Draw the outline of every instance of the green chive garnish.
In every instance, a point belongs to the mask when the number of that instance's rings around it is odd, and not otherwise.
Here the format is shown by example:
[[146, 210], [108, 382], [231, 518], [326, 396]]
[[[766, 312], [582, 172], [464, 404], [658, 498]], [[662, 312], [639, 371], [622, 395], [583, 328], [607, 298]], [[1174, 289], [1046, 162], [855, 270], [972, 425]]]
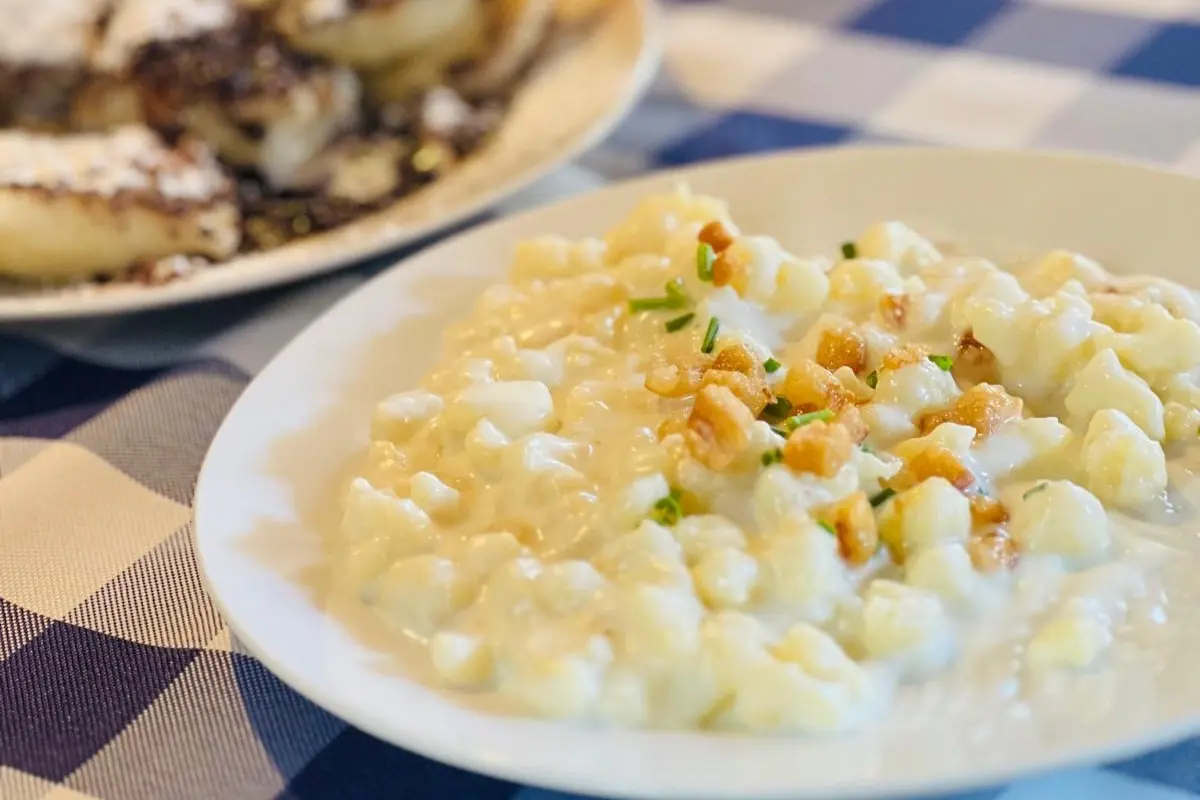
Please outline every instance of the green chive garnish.
[[768, 358], [764, 363], [764, 369], [768, 374], [772, 374], [778, 371], [782, 366], [781, 362], [773, 358]]
[[676, 278], [665, 284], [665, 297], [640, 298], [630, 299], [629, 304], [630, 311], [635, 313], [645, 311], [686, 308], [690, 301], [684, 290], [684, 285], [682, 279]]
[[1022, 499], [1027, 499], [1032, 495], [1044, 490], [1049, 486], [1048, 482], [1043, 482], [1028, 490], [1023, 494]]
[[801, 414], [790, 417], [784, 421], [783, 425], [787, 430], [791, 431], [817, 420], [826, 421], [832, 420], [836, 414], [830, 409], [822, 409], [820, 410]]
[[714, 249], [709, 243], [700, 243], [697, 252], [696, 260], [697, 264], [697, 272], [698, 276], [701, 281], [710, 282], [713, 280], [713, 266], [716, 256]]
[[857, 248], [854, 242], [848, 241], [841, 245], [841, 250], [842, 254], [845, 259], [852, 259], [857, 257]]
[[775, 401], [767, 405], [763, 411], [763, 415], [778, 419], [785, 419], [794, 406], [784, 397], [778, 397]]
[[929, 360], [936, 365], [943, 371], [950, 371], [953, 365], [953, 358], [946, 355], [930, 355]]
[[701, 348], [701, 352], [705, 354], [709, 354], [713, 351], [720, 326], [719, 320], [715, 316], [710, 318], [703, 340]]
[[770, 466], [781, 461], [782, 459], [782, 450], [777, 448], [775, 449], [764, 452], [761, 457], [762, 466]]
[[896, 490], [889, 488], [885, 488], [869, 500], [872, 507], [877, 508], [896, 494]]
[[665, 526], [672, 526], [682, 518], [683, 512], [681, 501], [681, 492], [677, 489], [672, 489], [669, 495], [658, 500], [653, 507], [652, 519], [656, 522]]
[[869, 388], [876, 389], [878, 382], [878, 375], [877, 371], [873, 371], [866, 376], [865, 381]]
[[667, 297], [658, 297], [656, 298], [637, 298], [629, 300], [629, 308], [631, 312], [635, 312], [669, 309], [676, 309], [683, 306], [673, 298]]
[[824, 520], [817, 520], [820, 527], [830, 534], [836, 536], [837, 533], [835, 528], [831, 524]]
[[671, 333], [676, 332], [687, 326], [695, 317], [694, 313], [690, 312], [681, 316], [672, 319], [665, 323], [665, 327], [666, 331]]

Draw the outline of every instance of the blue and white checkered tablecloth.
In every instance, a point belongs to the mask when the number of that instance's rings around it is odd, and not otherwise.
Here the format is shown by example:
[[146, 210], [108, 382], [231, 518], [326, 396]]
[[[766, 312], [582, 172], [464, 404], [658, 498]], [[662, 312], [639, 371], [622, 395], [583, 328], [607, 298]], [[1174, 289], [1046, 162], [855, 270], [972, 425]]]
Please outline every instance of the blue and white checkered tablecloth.
[[[303, 701], [238, 648], [201, 589], [190, 544], [190, 492], [209, 439], [247, 381], [289, 338], [335, 300], [381, 268], [376, 264], [290, 289], [134, 318], [0, 329], [0, 799], [83, 798], [404, 798], [408, 800], [561, 800], [563, 796], [466, 774], [382, 744]], [[1200, 165], [1200, 0], [738, 0], [672, 3], [665, 67], [649, 98], [607, 143], [582, 161], [604, 179], [735, 153], [859, 141], [1072, 148], [1143, 158], [1197, 173]], [[989, 800], [1169, 800], [1200, 796], [1200, 742], [1099, 769], [1070, 772], [970, 795]], [[524, 203], [597, 182], [577, 167], [544, 184]]]

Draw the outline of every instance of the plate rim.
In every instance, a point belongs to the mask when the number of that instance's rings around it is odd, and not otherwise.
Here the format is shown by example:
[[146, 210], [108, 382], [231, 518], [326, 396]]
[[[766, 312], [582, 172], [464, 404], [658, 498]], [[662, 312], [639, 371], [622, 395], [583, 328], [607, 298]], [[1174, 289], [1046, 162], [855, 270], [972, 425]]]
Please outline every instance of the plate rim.
[[[0, 324], [85, 319], [141, 313], [259, 292], [270, 288], [290, 285], [336, 272], [407, 247], [417, 247], [470, 221], [575, 160], [609, 137], [645, 97], [662, 62], [666, 41], [666, 18], [659, 0], [625, 0], [640, 20], [641, 47], [621, 91], [618, 101], [580, 136], [549, 159], [531, 164], [510, 180], [491, 187], [450, 208], [450, 212], [392, 230], [391, 234], [366, 238], [359, 245], [346, 247], [330, 257], [313, 259], [283, 272], [249, 271], [238, 279], [209, 283], [181, 280], [128, 292], [82, 291], [78, 294], [56, 293], [0, 296]], [[238, 255], [230, 261], [214, 266], [218, 269], [287, 249], [292, 243], [278, 249]], [[331, 230], [342, 231], [354, 228], [358, 220]]]
[[[332, 316], [411, 260], [438, 258], [443, 249], [453, 249], [461, 239], [489, 236], [494, 230], [520, 224], [540, 214], [595, 202], [598, 196], [637, 193], [672, 178], [682, 183], [741, 165], [844, 157], [891, 159], [916, 155], [962, 158], [1008, 158], [1026, 161], [1070, 161], [1092, 166], [1153, 173], [1168, 180], [1200, 185], [1200, 176], [1191, 176], [1148, 161], [1063, 150], [917, 145], [876, 145], [860, 143], [747, 154], [658, 170], [488, 222], [457, 233], [396, 262], [337, 301], [291, 339], [247, 385], [218, 428], [199, 472], [194, 494], [192, 539], [202, 585], [231, 631], [269, 671], [304, 698], [342, 720], [390, 744], [444, 764], [513, 783], [588, 796], [635, 800], [665, 800], [679, 796], [666, 794], [644, 784], [624, 782], [619, 774], [610, 775], [614, 785], [596, 786], [579, 783], [579, 777], [552, 764], [493, 763], [453, 749], [428, 745], [413, 733], [386, 726], [380, 717], [350, 719], [333, 694], [313, 685], [261, 647], [233, 614], [214, 584], [201, 541], [202, 502], [213, 455], [239, 405], [245, 403], [259, 377], [275, 369], [288, 353], [305, 348], [317, 325]], [[974, 771], [970, 776], [891, 779], [881, 790], [869, 780], [857, 780], [832, 787], [787, 787], [754, 796], [758, 800], [862, 800], [967, 791], [1004, 785], [1014, 780], [1034, 778], [1052, 771], [1110, 763], [1143, 754], [1200, 733], [1200, 709], [1139, 737], [1011, 765]], [[746, 800], [725, 787], [688, 792], [688, 800]], [[650, 730], [630, 733], [651, 738], [674, 736], [681, 732]], [[396, 678], [429, 693], [429, 688], [403, 678]], [[727, 738], [717, 733], [708, 737], [715, 741]], [[572, 723], [546, 722], [570, 727]]]

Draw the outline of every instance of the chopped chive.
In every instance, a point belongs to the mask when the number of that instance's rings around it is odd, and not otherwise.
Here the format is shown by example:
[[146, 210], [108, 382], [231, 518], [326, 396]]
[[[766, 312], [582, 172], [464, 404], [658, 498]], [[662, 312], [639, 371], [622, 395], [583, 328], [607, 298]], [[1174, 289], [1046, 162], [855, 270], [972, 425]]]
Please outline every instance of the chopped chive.
[[871, 446], [865, 443], [859, 445], [861, 451], [868, 454], [874, 454], [875, 452]]
[[865, 381], [869, 388], [874, 389], [877, 387], [878, 381], [878, 375], [877, 371], [873, 371], [867, 375]]
[[855, 243], [851, 241], [846, 241], [841, 246], [841, 253], [845, 259], [852, 259], [857, 257], [857, 248]]
[[677, 489], [672, 489], [669, 495], [660, 499], [654, 504], [652, 518], [655, 522], [667, 526], [673, 526], [683, 515], [683, 510], [681, 502], [681, 492]]
[[720, 326], [719, 320], [715, 316], [710, 318], [703, 340], [701, 348], [701, 352], [705, 354], [709, 354], [713, 351]]
[[668, 309], [672, 309], [682, 307], [674, 298], [664, 297], [657, 297], [655, 298], [637, 298], [629, 300], [629, 308], [631, 312], [635, 312]]
[[831, 524], [824, 520], [818, 520], [818, 525], [827, 532], [832, 535], [837, 535], [836, 529]]
[[877, 508], [887, 501], [897, 493], [893, 488], [885, 488], [870, 499], [870, 503], [873, 508]]
[[783, 425], [788, 431], [793, 431], [814, 421], [828, 421], [834, 418], [835, 414], [831, 409], [826, 408], [817, 411], [800, 414], [785, 419]]
[[683, 289], [682, 279], [676, 279], [667, 283], [665, 288], [666, 297], [634, 298], [629, 301], [629, 310], [634, 313], [645, 311], [686, 308], [690, 301]]
[[778, 419], [785, 419], [794, 406], [784, 397], [778, 397], [775, 401], [767, 405], [763, 410], [763, 415]]
[[716, 256], [715, 251], [710, 244], [702, 242], [698, 247], [696, 259], [698, 276], [701, 281], [710, 282], [713, 280], [713, 266]]
[[778, 448], [766, 451], [761, 455], [761, 462], [763, 466], [770, 466], [781, 461], [782, 459], [782, 450]]
[[768, 358], [764, 363], [764, 369], [768, 374], [772, 374], [778, 371], [782, 366], [781, 362], [773, 358]]
[[665, 327], [666, 331], [671, 333], [679, 331], [688, 325], [695, 317], [694, 313], [690, 312], [665, 322]]
[[1022, 495], [1022, 499], [1027, 499], [1032, 495], [1044, 490], [1049, 486], [1048, 482], [1042, 482], [1028, 490]]
[[953, 365], [953, 358], [946, 355], [930, 355], [929, 360], [936, 365], [943, 371], [950, 371]]

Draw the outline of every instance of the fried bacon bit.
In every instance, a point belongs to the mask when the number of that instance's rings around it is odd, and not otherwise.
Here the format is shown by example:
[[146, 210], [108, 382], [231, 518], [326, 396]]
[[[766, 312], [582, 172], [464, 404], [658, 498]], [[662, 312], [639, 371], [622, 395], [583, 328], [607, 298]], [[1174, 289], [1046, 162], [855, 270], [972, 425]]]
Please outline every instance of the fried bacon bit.
[[677, 398], [692, 394], [699, 390], [707, 367], [703, 362], [681, 367], [675, 364], [665, 363], [652, 367], [647, 373], [644, 384], [646, 389], [662, 397]]
[[974, 567], [980, 572], [991, 573], [1000, 570], [1012, 570], [1019, 561], [1020, 553], [1017, 542], [1009, 536], [1007, 532], [1001, 529], [994, 529], [978, 535], [971, 536], [967, 544], [967, 549]]
[[745, 273], [745, 263], [729, 249], [718, 255], [713, 264], [713, 284], [717, 287], [733, 284]]
[[713, 368], [704, 373], [701, 386], [721, 386], [726, 388], [749, 409], [756, 419], [774, 398], [772, 393], [764, 378], [731, 370], [722, 370]]
[[817, 420], [792, 431], [783, 448], [783, 462], [794, 471], [812, 473], [824, 478], [830, 478], [836, 475], [852, 456], [856, 446], [846, 428], [841, 425]]
[[838, 541], [839, 551], [843, 559], [852, 565], [862, 565], [873, 557], [879, 546], [879, 538], [875, 516], [866, 493], [860, 490], [827, 507], [818, 516], [833, 529]]
[[880, 369], [891, 370], [896, 370], [908, 365], [917, 363], [927, 360], [931, 354], [930, 349], [926, 346], [913, 343], [908, 343], [890, 350], [884, 357]]
[[990, 384], [982, 383], [976, 385], [960, 396], [951, 408], [924, 414], [919, 421], [921, 433], [927, 433], [946, 421], [976, 428], [976, 440], [988, 436], [1010, 421], [1021, 418], [1024, 401], [1008, 394], [1002, 387]]
[[1008, 520], [1009, 516], [1007, 510], [999, 500], [980, 494], [970, 496], [970, 512], [973, 525], [979, 527], [1002, 524]]
[[867, 343], [864, 337], [850, 325], [845, 327], [825, 329], [821, 334], [816, 353], [816, 360], [819, 365], [832, 372], [843, 366], [848, 367], [856, 373], [860, 371], [867, 365]]
[[701, 388], [687, 422], [686, 440], [694, 457], [711, 469], [719, 470], [728, 467], [749, 442], [749, 433], [756, 419], [749, 409], [728, 387], [717, 385], [708, 385]]
[[903, 491], [933, 477], [942, 477], [957, 489], [964, 492], [974, 484], [974, 477], [970, 471], [957, 457], [952, 451], [942, 445], [932, 444], [922, 449], [907, 461], [904, 468], [886, 483], [889, 487], [898, 491]]
[[973, 337], [973, 330], [969, 330], [959, 336], [955, 348], [955, 358], [951, 373], [956, 379], [972, 383], [999, 383], [999, 371], [995, 356], [988, 348]]
[[700, 231], [698, 235], [698, 241], [710, 245], [716, 254], [721, 254], [735, 242], [735, 238], [722, 222], [717, 219], [706, 224]]
[[797, 412], [809, 412], [827, 408], [837, 412], [855, 403], [855, 396], [834, 375], [814, 361], [805, 360], [789, 367], [789, 371], [783, 387], [783, 394]]
[[955, 405], [956, 415], [961, 424], [967, 425], [976, 429], [978, 438], [986, 437], [1010, 421], [1021, 418], [1023, 406], [1023, 400], [1008, 394], [1001, 386], [989, 384], [978, 384], [960, 396]]
[[765, 370], [761, 362], [745, 345], [739, 343], [724, 347], [717, 355], [712, 364], [712, 370], [727, 370], [741, 373], [750, 376], [765, 376]]
[[886, 292], [879, 301], [879, 311], [885, 323], [890, 327], [896, 330], [903, 330], [911, 301], [911, 297], [907, 293], [895, 292]]
[[868, 437], [870, 430], [859, 409], [856, 405], [848, 405], [840, 411], [835, 418], [834, 422], [844, 427], [854, 443], [860, 444]]

